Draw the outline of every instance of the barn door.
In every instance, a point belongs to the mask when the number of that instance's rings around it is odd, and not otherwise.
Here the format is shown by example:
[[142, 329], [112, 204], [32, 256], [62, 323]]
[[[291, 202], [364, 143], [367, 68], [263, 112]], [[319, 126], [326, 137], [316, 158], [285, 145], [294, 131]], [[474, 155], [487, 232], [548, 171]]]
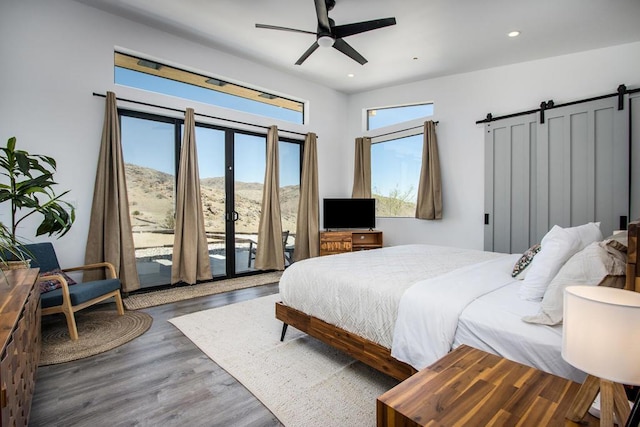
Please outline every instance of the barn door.
[[603, 235], [607, 236], [620, 227], [620, 217], [628, 215], [629, 193], [629, 181], [628, 110], [618, 110], [617, 97], [610, 98], [558, 108], [546, 112], [545, 122], [539, 125], [538, 141], [537, 224], [537, 242], [555, 224], [565, 227], [575, 226], [592, 221], [599, 221]]
[[631, 172], [629, 176], [630, 182], [630, 212], [629, 220], [640, 219], [640, 93], [637, 92], [629, 96], [629, 101], [631, 136], [631, 166]]
[[485, 128], [485, 208], [489, 221], [485, 221], [485, 250], [509, 253], [519, 253], [541, 240], [545, 233], [555, 224], [565, 227], [600, 221], [603, 235], [607, 236], [620, 227], [621, 220], [629, 214], [629, 111], [618, 110], [617, 98], [613, 97], [544, 111], [545, 119], [541, 124], [540, 113], [491, 122]]
[[485, 191], [485, 250], [507, 253], [524, 252], [530, 245], [530, 223], [535, 221], [535, 192], [530, 183], [535, 182], [536, 174], [536, 114], [531, 114], [489, 123], [485, 130], [485, 188], [489, 191]]

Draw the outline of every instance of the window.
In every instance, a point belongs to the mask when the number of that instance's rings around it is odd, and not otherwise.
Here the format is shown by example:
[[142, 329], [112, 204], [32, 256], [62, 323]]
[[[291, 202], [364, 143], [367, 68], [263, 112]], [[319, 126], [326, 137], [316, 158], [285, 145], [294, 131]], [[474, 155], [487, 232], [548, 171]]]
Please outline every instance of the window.
[[416, 208], [418, 185], [421, 168], [423, 141], [423, 134], [410, 136], [371, 144], [372, 197], [376, 198], [376, 217], [414, 217]]
[[407, 121], [424, 117], [428, 117], [433, 115], [433, 103], [423, 103], [425, 104], [406, 105], [402, 106], [367, 109], [367, 130], [371, 130]]
[[304, 124], [304, 103], [269, 93], [236, 84], [220, 79], [187, 71], [160, 63], [117, 52], [115, 52], [114, 67], [114, 77], [115, 83], [140, 89], [151, 91], [254, 114], [300, 124]]

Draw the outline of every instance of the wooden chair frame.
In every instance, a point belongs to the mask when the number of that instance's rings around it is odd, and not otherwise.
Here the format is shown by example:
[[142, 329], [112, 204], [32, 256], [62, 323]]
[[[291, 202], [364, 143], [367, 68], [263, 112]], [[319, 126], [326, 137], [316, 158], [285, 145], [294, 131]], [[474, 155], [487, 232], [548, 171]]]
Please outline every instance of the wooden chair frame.
[[[62, 305], [42, 309], [42, 315], [46, 315], [58, 313], [62, 313], [65, 315], [70, 336], [72, 340], [78, 340], [78, 335], [74, 313], [94, 304], [113, 297], [115, 298], [117, 310], [119, 315], [124, 315], [124, 308], [121, 295], [119, 289], [105, 294], [87, 301], [78, 305], [72, 305], [69, 290], [69, 286], [64, 276], [60, 274], [51, 274], [53, 275], [40, 276], [38, 281], [51, 280], [59, 280], [62, 285], [62, 293], [63, 301]], [[106, 268], [107, 278], [112, 279], [118, 278], [114, 267], [110, 262], [103, 262], [70, 268], [60, 269], [65, 272], [90, 270], [100, 268]], [[73, 286], [83, 286], [85, 283], [79, 283]]]

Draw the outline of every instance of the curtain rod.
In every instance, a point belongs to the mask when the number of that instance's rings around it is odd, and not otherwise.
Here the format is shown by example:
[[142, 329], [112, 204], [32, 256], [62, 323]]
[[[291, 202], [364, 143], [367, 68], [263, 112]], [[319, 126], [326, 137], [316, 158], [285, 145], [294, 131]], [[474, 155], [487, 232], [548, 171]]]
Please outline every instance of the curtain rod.
[[[372, 139], [390, 135], [403, 132], [410, 130], [421, 128], [425, 125], [418, 125], [420, 126], [416, 126], [408, 128], [390, 132], [383, 134], [369, 137]], [[436, 125], [438, 125], [439, 121], [432, 122]]]
[[534, 113], [541, 112], [540, 122], [544, 124], [544, 111], [550, 109], [573, 105], [617, 96], [619, 98], [618, 107], [619, 110], [624, 110], [623, 99], [624, 94], [630, 94], [640, 92], [640, 88], [628, 90], [624, 84], [620, 84], [616, 91], [618, 92], [579, 100], [556, 105], [554, 104], [553, 100], [544, 101], [540, 104], [540, 108], [520, 112], [496, 117], [493, 117], [491, 113], [488, 113], [485, 119], [476, 121], [476, 124], [489, 123], [493, 121], [526, 115]]
[[[257, 127], [265, 129], [269, 129], [269, 126], [260, 125], [226, 118], [213, 116], [205, 114], [193, 112], [195, 113], [193, 114], [203, 117], [239, 124]], [[163, 109], [176, 112], [185, 113], [185, 111], [180, 109], [173, 108], [150, 103], [117, 97], [116, 98], [117, 100], [157, 108]], [[307, 134], [283, 129], [277, 129], [282, 132], [294, 134], [302, 136], [306, 136]], [[93, 96], [96, 96], [106, 98], [107, 95], [93, 92]]]

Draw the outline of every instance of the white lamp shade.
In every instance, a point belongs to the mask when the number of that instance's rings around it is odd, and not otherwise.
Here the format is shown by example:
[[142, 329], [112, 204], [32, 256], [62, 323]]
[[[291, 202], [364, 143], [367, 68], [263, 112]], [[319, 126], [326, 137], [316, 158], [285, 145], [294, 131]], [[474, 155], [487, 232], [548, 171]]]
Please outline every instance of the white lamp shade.
[[640, 293], [607, 287], [593, 286], [570, 286], [565, 289], [564, 302], [562, 357], [569, 363], [579, 369], [594, 376], [623, 384], [640, 385]]

